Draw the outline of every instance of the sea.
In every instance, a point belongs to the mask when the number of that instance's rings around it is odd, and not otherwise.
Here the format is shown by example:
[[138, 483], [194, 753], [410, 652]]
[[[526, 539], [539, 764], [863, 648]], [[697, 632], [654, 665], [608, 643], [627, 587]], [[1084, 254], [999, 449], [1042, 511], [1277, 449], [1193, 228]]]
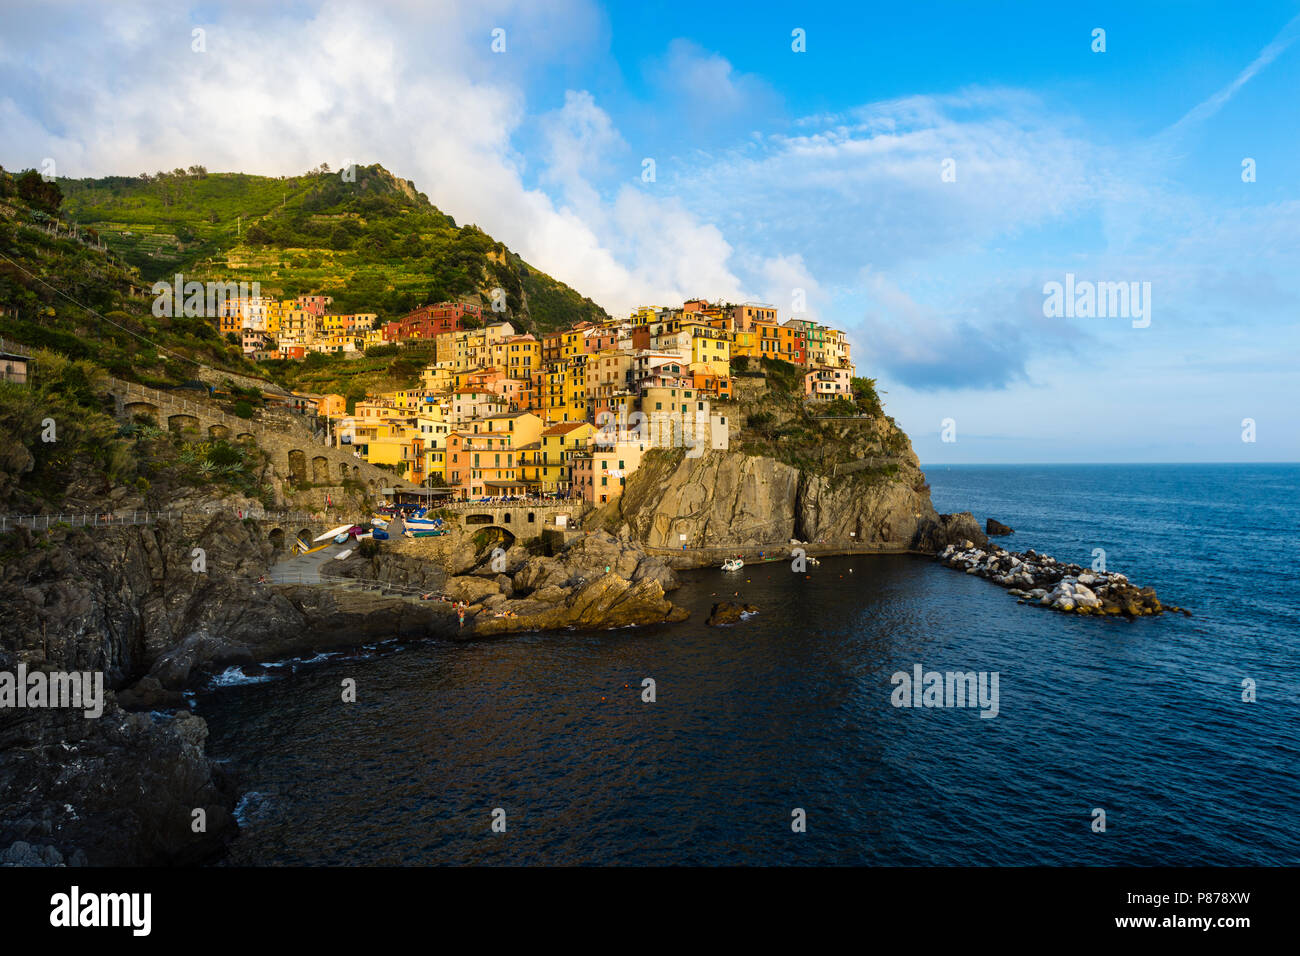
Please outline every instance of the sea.
[[[936, 509], [996, 518], [1016, 530], [1001, 544], [1085, 565], [1099, 560], [1192, 613], [1133, 620], [1072, 617], [1018, 602], [1002, 588], [919, 556], [830, 557], [800, 573], [786, 563], [689, 572], [671, 598], [692, 612], [682, 624], [597, 632], [536, 633], [461, 644], [388, 641], [349, 654], [325, 654], [253, 675], [232, 668], [193, 698], [211, 730], [207, 750], [240, 780], [239, 831], [224, 863], [236, 865], [602, 865], [1141, 866], [1300, 865], [1300, 464], [939, 466], [926, 469]], [[927, 707], [899, 690], [919, 665], [923, 672], [997, 674], [997, 713], [945, 695]], [[723, 599], [753, 604], [758, 613], [729, 628], [705, 626], [711, 604]]]

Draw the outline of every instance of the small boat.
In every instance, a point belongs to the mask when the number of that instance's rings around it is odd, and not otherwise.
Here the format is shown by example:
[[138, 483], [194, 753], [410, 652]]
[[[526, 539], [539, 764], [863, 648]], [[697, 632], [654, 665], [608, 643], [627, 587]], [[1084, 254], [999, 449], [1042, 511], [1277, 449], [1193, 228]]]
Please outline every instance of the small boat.
[[334, 560], [342, 560], [348, 557], [353, 553], [353, 549], [347, 549], [334, 556]]
[[429, 519], [409, 518], [404, 520], [404, 525], [413, 528], [427, 530], [434, 530], [443, 528], [443, 522], [441, 518]]
[[406, 536], [412, 538], [421, 538], [442, 536], [449, 533], [446, 529], [436, 530], [413, 530], [408, 528], [402, 533]]
[[376, 513], [372, 515], [371, 523], [378, 526], [386, 527], [392, 517]]
[[742, 569], [744, 565], [743, 560], [737, 557], [725, 560], [721, 569], [724, 571], [738, 571]]
[[371, 539], [373, 535], [373, 532], [366, 532], [366, 533], [357, 535], [355, 536], [357, 541]]
[[350, 535], [347, 531], [336, 535], [333, 539], [335, 543], [342, 544], [348, 541]]
[[374, 540], [388, 540], [389, 536], [388, 532], [383, 530], [375, 530], [372, 536]]
[[337, 536], [341, 533], [346, 532], [353, 526], [349, 524], [337, 527], [318, 536], [313, 541], [320, 542], [333, 538], [337, 541]]

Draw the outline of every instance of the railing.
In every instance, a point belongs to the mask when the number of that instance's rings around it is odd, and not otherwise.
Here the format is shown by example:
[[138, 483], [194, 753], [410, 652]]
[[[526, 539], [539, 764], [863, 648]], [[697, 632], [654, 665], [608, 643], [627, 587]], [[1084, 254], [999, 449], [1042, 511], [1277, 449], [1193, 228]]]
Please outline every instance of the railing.
[[[61, 524], [73, 528], [105, 528], [154, 524], [160, 520], [174, 521], [189, 518], [208, 518], [220, 513], [225, 509], [211, 507], [194, 511], [146, 511], [27, 515], [0, 515], [0, 533], [22, 526], [34, 530], [46, 530]], [[235, 517], [245, 520], [276, 523], [325, 524], [328, 520], [325, 516], [301, 512], [262, 512], [239, 515], [237, 511]]]
[[538, 498], [504, 500], [500, 499], [484, 501], [464, 500], [452, 500], [430, 504], [429, 509], [435, 511], [441, 508], [460, 511], [526, 508], [556, 509], [561, 508], [581, 508], [583, 501], [579, 498], [557, 500]]
[[29, 358], [32, 357], [32, 352], [24, 346], [0, 337], [0, 351], [5, 351], [24, 356]]

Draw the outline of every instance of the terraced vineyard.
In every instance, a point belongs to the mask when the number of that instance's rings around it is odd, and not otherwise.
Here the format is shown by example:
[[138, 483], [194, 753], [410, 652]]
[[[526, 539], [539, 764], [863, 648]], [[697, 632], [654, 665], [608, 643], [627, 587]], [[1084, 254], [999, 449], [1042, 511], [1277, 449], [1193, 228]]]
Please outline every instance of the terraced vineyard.
[[58, 181], [64, 193], [63, 213], [82, 226], [94, 228], [110, 247], [150, 282], [184, 271], [188, 279], [259, 282], [264, 293], [285, 297], [319, 293], [333, 295], [336, 312], [375, 312], [388, 319], [427, 302], [466, 298], [489, 304], [494, 288], [505, 290], [506, 318], [524, 330], [547, 330], [607, 317], [602, 307], [530, 265], [474, 225], [459, 226], [410, 184], [377, 165], [355, 169], [355, 182], [320, 169], [298, 177], [279, 178], [208, 172], [199, 167], [151, 176]]

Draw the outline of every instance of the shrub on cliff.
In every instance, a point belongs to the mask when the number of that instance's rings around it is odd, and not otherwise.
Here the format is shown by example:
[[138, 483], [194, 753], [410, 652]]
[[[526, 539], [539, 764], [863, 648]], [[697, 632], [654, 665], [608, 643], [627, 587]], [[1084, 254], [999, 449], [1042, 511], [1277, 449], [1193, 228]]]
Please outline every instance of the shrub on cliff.
[[762, 369], [766, 376], [769, 389], [783, 393], [792, 394], [797, 390], [802, 394], [802, 376], [798, 368], [792, 364], [783, 360], [764, 357], [761, 361]]

